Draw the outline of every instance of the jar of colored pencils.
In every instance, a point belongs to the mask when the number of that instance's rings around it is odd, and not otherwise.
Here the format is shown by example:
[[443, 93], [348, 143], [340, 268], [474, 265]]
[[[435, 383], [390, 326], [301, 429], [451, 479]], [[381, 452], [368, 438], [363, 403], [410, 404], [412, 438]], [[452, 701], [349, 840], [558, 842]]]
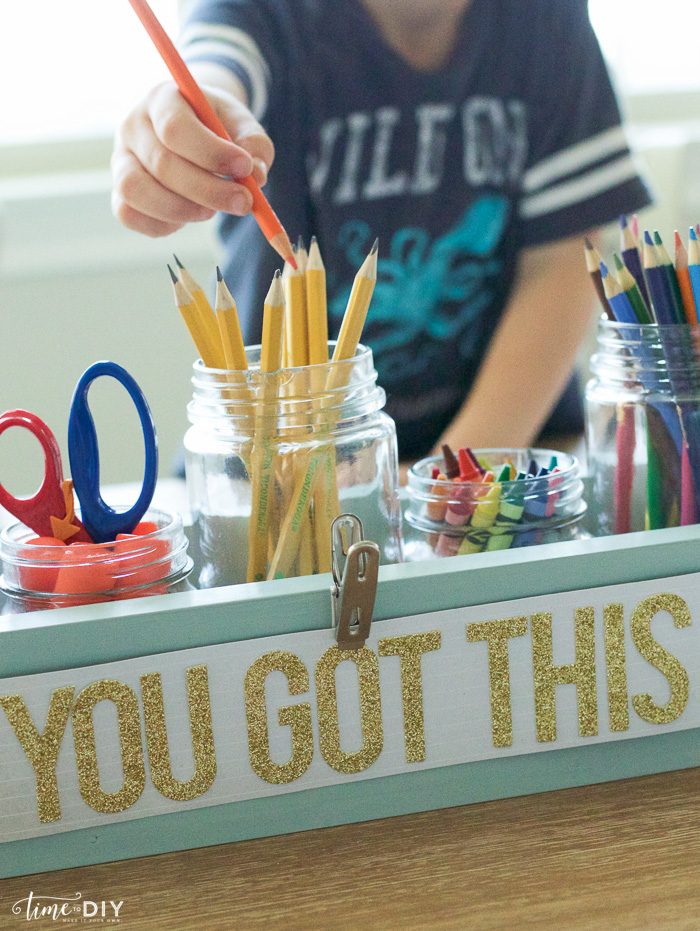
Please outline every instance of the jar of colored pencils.
[[592, 379], [586, 388], [586, 412], [589, 465], [597, 509], [597, 530], [603, 535], [697, 523], [700, 509], [700, 327], [686, 324], [644, 325], [600, 319], [597, 350], [591, 361]]
[[2, 565], [0, 591], [7, 597], [2, 614], [15, 614], [47, 609], [116, 601], [183, 591], [189, 587], [187, 580], [194, 564], [188, 554], [188, 543], [180, 517], [151, 509], [131, 534], [121, 534], [112, 542], [67, 544], [54, 538], [38, 537], [23, 524], [17, 523], [4, 529], [0, 535], [0, 558]]
[[578, 461], [570, 455], [543, 449], [481, 449], [468, 452], [474, 460], [474, 469], [469, 478], [444, 478], [442, 457], [432, 457], [421, 460], [408, 471], [407, 506], [405, 510], [404, 553], [407, 562], [444, 557], [505, 550], [540, 544], [576, 540], [587, 536], [580, 523], [586, 511]]
[[385, 393], [378, 385], [371, 350], [359, 344], [353, 358], [321, 364], [261, 371], [261, 347], [246, 348], [247, 370], [212, 370], [199, 361], [194, 364], [193, 398], [187, 409], [191, 426], [185, 437], [187, 483], [203, 561], [198, 585], [208, 587], [330, 571], [330, 526], [337, 514], [350, 511], [362, 519], [366, 538], [379, 543], [385, 563], [401, 559], [401, 514], [398, 492], [398, 458], [394, 423], [383, 411]]

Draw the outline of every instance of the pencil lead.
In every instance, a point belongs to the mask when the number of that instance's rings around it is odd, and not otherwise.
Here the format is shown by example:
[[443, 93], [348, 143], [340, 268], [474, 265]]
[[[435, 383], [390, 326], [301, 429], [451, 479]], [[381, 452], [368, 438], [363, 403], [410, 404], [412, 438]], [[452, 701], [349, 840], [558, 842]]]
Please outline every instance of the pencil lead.
[[167, 267], [171, 277], [172, 281], [173, 284], [177, 284], [178, 280], [177, 276], [169, 264], [167, 264]]
[[600, 270], [601, 276], [602, 278], [606, 278], [609, 274], [609, 270], [604, 261], [600, 261]]
[[660, 234], [658, 230], [654, 230], [654, 235], [653, 237], [655, 246], [656, 245], [663, 245], [662, 240]]
[[300, 251], [304, 249], [305, 248], [304, 241], [304, 240], [301, 234], [299, 234], [297, 239], [296, 246], [296, 251]]
[[584, 236], [584, 244], [586, 249], [590, 251], [594, 251], [594, 247], [591, 241], [588, 236]]
[[613, 253], [613, 257], [616, 269], [620, 272], [625, 266], [623, 261], [618, 253]]
[[317, 242], [317, 237], [314, 235], [313, 235], [310, 240], [310, 245], [316, 244]]
[[653, 246], [654, 244], [650, 233], [649, 230], [645, 230], [643, 236], [644, 234], [644, 243], [650, 246]]
[[379, 240], [380, 239], [376, 238], [370, 251], [370, 255], [377, 253]]
[[275, 272], [273, 278], [277, 279], [280, 278], [282, 273], [280, 269], [279, 268], [275, 270]]
[[183, 264], [175, 254], [173, 252], [173, 256], [177, 266], [181, 269], [184, 269], [185, 266]]
[[621, 229], [623, 230], [627, 228], [628, 224], [628, 220], [627, 215], [623, 214], [619, 216], [619, 224]]
[[677, 249], [681, 247], [682, 247], [682, 240], [679, 232], [676, 228], [676, 230], [674, 230], [674, 244]]
[[223, 276], [221, 272], [220, 268], [217, 264], [216, 269], [217, 282], [222, 282], [223, 280]]
[[695, 228], [691, 226], [689, 229], [689, 236], [690, 240], [695, 241], [697, 240], [697, 233]]

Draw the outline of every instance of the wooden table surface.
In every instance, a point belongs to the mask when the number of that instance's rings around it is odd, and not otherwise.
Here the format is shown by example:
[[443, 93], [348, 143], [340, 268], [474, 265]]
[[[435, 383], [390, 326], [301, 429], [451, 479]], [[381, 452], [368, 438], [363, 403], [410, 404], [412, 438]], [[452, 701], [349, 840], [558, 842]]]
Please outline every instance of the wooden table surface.
[[36, 895], [71, 895], [80, 890], [85, 898], [123, 900], [119, 928], [152, 931], [226, 931], [245, 929], [419, 929], [602, 929], [606, 931], [700, 929], [700, 768], [674, 773], [228, 845], [2, 881], [0, 885], [0, 929], [66, 927], [47, 918], [29, 922], [11, 915], [12, 904], [33, 890]]

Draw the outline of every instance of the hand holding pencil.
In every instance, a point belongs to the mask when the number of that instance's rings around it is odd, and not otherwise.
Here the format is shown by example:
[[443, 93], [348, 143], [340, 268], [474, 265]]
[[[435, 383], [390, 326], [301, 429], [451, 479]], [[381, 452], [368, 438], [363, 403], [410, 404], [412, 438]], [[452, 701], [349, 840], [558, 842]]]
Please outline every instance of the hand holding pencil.
[[129, 0], [178, 86], [165, 84], [156, 88], [130, 114], [119, 129], [113, 159], [113, 212], [126, 227], [153, 236], [168, 235], [187, 223], [209, 219], [218, 211], [241, 216], [252, 212], [263, 234], [283, 259], [293, 261], [289, 239], [261, 189], [274, 158], [274, 148], [269, 138], [239, 97], [244, 93], [234, 78], [222, 81], [222, 86], [208, 89], [207, 95], [197, 83], [145, 0]]

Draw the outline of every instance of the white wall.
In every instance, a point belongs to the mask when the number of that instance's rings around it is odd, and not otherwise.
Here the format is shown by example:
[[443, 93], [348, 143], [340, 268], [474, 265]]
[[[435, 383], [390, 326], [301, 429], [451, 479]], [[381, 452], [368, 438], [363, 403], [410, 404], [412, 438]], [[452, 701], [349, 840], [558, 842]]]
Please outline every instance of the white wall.
[[[214, 269], [215, 249], [211, 230], [200, 225], [164, 240], [150, 240], [122, 230], [110, 214], [108, 174], [90, 173], [25, 181], [15, 178], [0, 183], [0, 409], [23, 407], [38, 413], [55, 432], [64, 452], [64, 471], [69, 472], [65, 446], [69, 403], [75, 382], [87, 365], [100, 359], [111, 359], [125, 366], [139, 382], [153, 410], [159, 437], [162, 476], [168, 474], [187, 425], [185, 407], [190, 395], [190, 366], [196, 354], [173, 301], [166, 265], [174, 248], [202, 283], [210, 284]], [[137, 480], [142, 466], [141, 442], [136, 415], [124, 391], [103, 379], [90, 391], [91, 405], [99, 430], [104, 482]], [[22, 431], [10, 430], [0, 440], [0, 478], [13, 493], [30, 494], [42, 475], [39, 447], [22, 437]]]

